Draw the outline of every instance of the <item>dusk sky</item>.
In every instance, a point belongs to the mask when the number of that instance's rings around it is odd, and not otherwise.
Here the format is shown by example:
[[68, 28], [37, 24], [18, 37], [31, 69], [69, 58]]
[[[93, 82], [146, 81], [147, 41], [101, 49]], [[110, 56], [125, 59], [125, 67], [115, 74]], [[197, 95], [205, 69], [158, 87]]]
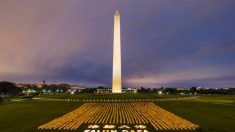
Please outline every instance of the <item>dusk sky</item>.
[[208, 87], [235, 87], [235, 0], [32, 0], [0, 0], [0, 81], [4, 80], [9, 81], [26, 83], [31, 82], [41, 82], [44, 80], [49, 83], [67, 83], [83, 85], [95, 87], [99, 85], [107, 86], [111, 86], [112, 80], [112, 59], [113, 37], [113, 19], [115, 10], [119, 9], [121, 17], [122, 76], [123, 85], [127, 87], [158, 87], [162, 86], [185, 87], [199, 86]]

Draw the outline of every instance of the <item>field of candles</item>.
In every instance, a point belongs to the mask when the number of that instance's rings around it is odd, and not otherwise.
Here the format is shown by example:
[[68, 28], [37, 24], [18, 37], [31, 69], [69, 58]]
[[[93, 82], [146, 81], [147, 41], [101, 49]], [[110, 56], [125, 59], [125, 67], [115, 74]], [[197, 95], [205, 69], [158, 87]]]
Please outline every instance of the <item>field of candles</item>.
[[[141, 102], [127, 102], [125, 103], [85, 103], [80, 107], [64, 115], [53, 120], [38, 127], [38, 129], [57, 129], [72, 130], [79, 129], [80, 126], [84, 124], [88, 126], [93, 125], [99, 126], [101, 125], [105, 126], [109, 125], [113, 125], [113, 129], [119, 126], [125, 126], [127, 129], [130, 124], [131, 126], [136, 125], [147, 126], [151, 125], [155, 130], [196, 130], [199, 126], [170, 112], [163, 109], [153, 103], [149, 102], [145, 103]], [[104, 127], [99, 129], [105, 129]]]

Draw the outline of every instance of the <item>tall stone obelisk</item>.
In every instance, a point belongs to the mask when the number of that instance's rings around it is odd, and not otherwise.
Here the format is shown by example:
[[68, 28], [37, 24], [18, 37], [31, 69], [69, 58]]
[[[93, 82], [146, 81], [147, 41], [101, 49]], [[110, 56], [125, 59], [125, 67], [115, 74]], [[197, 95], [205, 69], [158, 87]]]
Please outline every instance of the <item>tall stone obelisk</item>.
[[120, 25], [120, 14], [118, 10], [116, 10], [114, 17], [114, 32], [113, 49], [113, 72], [112, 89], [112, 93], [120, 93], [122, 92], [122, 88], [121, 73], [121, 42]]

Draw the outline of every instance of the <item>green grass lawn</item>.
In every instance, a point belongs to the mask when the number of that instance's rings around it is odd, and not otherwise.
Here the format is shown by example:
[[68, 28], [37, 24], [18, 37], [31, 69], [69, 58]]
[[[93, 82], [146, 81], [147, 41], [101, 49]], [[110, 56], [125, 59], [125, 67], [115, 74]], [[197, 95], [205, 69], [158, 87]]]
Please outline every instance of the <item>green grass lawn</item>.
[[76, 103], [72, 102], [53, 102], [33, 101], [23, 101], [21, 102], [12, 102], [8, 103], [0, 104], [0, 131], [3, 132], [30, 132], [37, 131], [37, 127], [57, 117], [65, 114], [77, 108], [82, 104], [77, 102]]
[[[209, 131], [228, 132], [234, 132], [235, 130], [235, 106], [233, 103], [229, 103], [229, 105], [228, 106], [228, 102], [234, 102], [235, 100], [234, 96], [203, 96], [198, 99], [194, 100], [175, 101], [157, 102], [155, 103], [159, 106], [175, 114], [201, 126], [203, 132], [204, 131]], [[210, 102], [206, 102], [209, 98]], [[200, 101], [202, 100], [207, 100], [205, 101]], [[221, 103], [216, 103], [219, 102]]]
[[[167, 110], [188, 120], [201, 126], [203, 131], [234, 132], [235, 130], [235, 106], [234, 102], [235, 100], [235, 96], [203, 96], [198, 99], [194, 100], [186, 100], [170, 101], [154, 102], [159, 106]], [[37, 127], [40, 125], [67, 113], [79, 107], [83, 103], [77, 102], [62, 102], [46, 101], [25, 100], [21, 101], [4, 103], [0, 103], [0, 132], [28, 132], [37, 131]], [[148, 97], [164, 98], [175, 97], [185, 97], [180, 95], [163, 95], [159, 97], [159, 95], [144, 94], [142, 95], [135, 95], [134, 94], [135, 98]], [[112, 94], [111, 97], [101, 97], [104, 98], [118, 98]], [[117, 95], [120, 97], [130, 96], [128, 95]], [[80, 99], [83, 96], [79, 96]], [[86, 97], [83, 98], [87, 98], [90, 96]]]
[[201, 96], [199, 100], [202, 101], [214, 104], [218, 104], [231, 105], [235, 105], [235, 96], [223, 96], [215, 95], [211, 95], [209, 96]]

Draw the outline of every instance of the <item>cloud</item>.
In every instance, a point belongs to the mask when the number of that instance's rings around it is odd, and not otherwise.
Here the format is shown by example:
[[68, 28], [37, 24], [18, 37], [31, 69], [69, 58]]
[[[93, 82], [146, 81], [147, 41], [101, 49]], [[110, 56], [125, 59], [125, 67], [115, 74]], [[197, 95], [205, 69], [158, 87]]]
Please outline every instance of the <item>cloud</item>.
[[86, 34], [86, 30], [80, 26], [78, 30], [73, 30], [78, 28], [76, 27], [71, 27], [67, 24], [71, 24], [72, 22], [66, 23], [72, 19], [67, 15], [71, 13], [70, 6], [67, 5], [70, 3], [52, 2], [36, 2], [21, 2], [16, 1], [14, 2], [5, 2], [5, 6], [2, 5], [0, 16], [2, 21], [0, 23], [1, 27], [0, 38], [0, 53], [1, 51], [0, 59], [1, 63], [0, 65], [0, 69], [1, 74], [14, 75], [25, 75], [48, 74], [52, 69], [61, 67], [66, 66], [67, 58], [72, 55], [81, 53], [86, 46], [85, 42], [87, 38]]
[[[123, 80], [124, 84], [133, 86], [140, 85], [152, 86], [156, 83], [176, 85], [181, 85], [204, 84], [210, 86], [215, 84], [208, 83], [211, 78], [219, 78], [234, 77], [231, 74], [235, 65], [232, 60], [235, 56], [234, 51], [234, 27], [235, 18], [233, 13], [235, 2], [231, 0], [224, 1], [214, 0], [209, 0], [205, 1], [199, 0], [184, 0], [160, 1], [152, 0], [144, 1], [140, 0], [132, 1], [112, 1], [108, 0], [94, 1], [83, 0], [75, 1], [51, 0], [33, 1], [29, 0], [11, 1], [1, 0], [0, 5], [0, 80], [21, 81], [40, 81], [45, 79], [52, 82], [62, 81], [92, 85], [100, 84], [110, 86], [112, 74], [112, 50], [113, 28], [113, 15], [115, 10], [119, 9], [121, 13], [122, 61]], [[232, 80], [228, 78], [226, 84], [233, 84]]]
[[[235, 76], [234, 77], [234, 72], [231, 72], [231, 68], [226, 71], [225, 73], [224, 69], [221, 69], [220, 67], [206, 67], [208, 68], [198, 69], [194, 69], [178, 71], [165, 73], [155, 74], [149, 74], [141, 76], [135, 76], [127, 77], [130, 79], [127, 79], [125, 83], [130, 84], [128, 85], [147, 86], [155, 87], [166, 86], [181, 86], [185, 85], [186, 87], [189, 83], [189, 86], [197, 85], [203, 85], [207, 86], [209, 85], [215, 87], [229, 86], [233, 86], [234, 83], [233, 83]], [[220, 71], [223, 70], [222, 72]]]

